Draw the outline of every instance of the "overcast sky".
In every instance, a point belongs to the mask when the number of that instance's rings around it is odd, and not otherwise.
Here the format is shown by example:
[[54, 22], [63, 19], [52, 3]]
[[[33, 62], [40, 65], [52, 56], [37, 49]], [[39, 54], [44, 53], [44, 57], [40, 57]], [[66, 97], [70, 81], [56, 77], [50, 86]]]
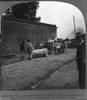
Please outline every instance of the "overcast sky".
[[57, 37], [62, 38], [64, 38], [62, 39], [69, 37], [67, 38], [71, 38], [75, 36], [74, 34], [70, 34], [72, 33], [70, 32], [74, 30], [73, 17], [74, 14], [75, 18], [75, 22], [76, 28], [80, 27], [84, 29], [85, 31], [85, 28], [84, 19], [82, 14], [79, 9], [74, 6], [70, 4], [59, 2], [54, 2], [50, 1], [52, 2], [48, 1], [46, 2], [44, 1], [40, 2], [39, 3], [39, 7], [37, 11], [37, 16], [39, 17], [40, 15], [41, 19], [41, 22], [50, 24], [54, 24], [58, 27], [57, 32]]

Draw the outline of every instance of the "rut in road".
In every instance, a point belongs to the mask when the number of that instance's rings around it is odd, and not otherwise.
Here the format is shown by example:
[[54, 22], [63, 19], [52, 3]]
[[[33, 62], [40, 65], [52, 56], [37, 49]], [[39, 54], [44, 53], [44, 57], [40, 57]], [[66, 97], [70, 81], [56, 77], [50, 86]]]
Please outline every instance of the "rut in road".
[[32, 90], [33, 90], [37, 88], [42, 85], [47, 78], [50, 78], [51, 75], [57, 71], [61, 70], [66, 67], [69, 63], [73, 62], [75, 59], [73, 59], [69, 61], [65, 63], [63, 63], [65, 64], [60, 67], [62, 68], [57, 68], [53, 70], [50, 70], [48, 74], [41, 80], [35, 85], [30, 88]]

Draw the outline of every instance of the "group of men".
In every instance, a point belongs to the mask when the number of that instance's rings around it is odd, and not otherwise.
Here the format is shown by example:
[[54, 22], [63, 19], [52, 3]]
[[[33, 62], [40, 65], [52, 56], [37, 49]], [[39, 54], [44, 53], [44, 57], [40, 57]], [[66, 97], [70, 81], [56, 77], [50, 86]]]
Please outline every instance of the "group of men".
[[20, 46], [20, 51], [22, 55], [20, 58], [20, 62], [23, 58], [24, 61], [24, 57], [26, 50], [29, 57], [28, 59], [31, 60], [32, 59], [32, 55], [33, 47], [29, 39], [28, 39], [26, 44], [25, 44], [24, 40]]
[[[82, 32], [77, 32], [76, 39], [78, 43], [77, 53], [76, 54], [77, 68], [79, 72], [79, 85], [81, 89], [85, 89], [86, 87], [86, 50], [85, 46], [86, 48], [85, 41], [85, 37], [84, 39], [85, 35], [85, 34], [80, 33]], [[27, 41], [26, 45], [24, 41], [23, 41], [20, 47], [20, 51], [22, 54], [21, 59], [20, 57], [20, 61], [22, 59], [24, 59], [24, 54], [26, 50], [29, 57], [29, 61], [30, 60], [32, 59], [32, 55], [33, 47], [30, 41], [31, 40], [27, 40]]]
[[47, 41], [47, 42], [43, 44], [44, 43], [39, 43], [39, 42], [35, 45], [35, 49], [39, 49], [46, 48], [48, 49], [48, 54], [52, 54], [51, 53], [53, 50], [56, 56], [57, 55], [61, 53], [64, 53], [65, 52], [67, 47], [67, 43], [62, 41], [61, 42], [57, 40], [52, 40], [54, 41], [49, 40], [51, 41]]
[[54, 40], [54, 51], [56, 55], [62, 53], [66, 52], [67, 44], [67, 43], [62, 41], [60, 42], [56, 40]]

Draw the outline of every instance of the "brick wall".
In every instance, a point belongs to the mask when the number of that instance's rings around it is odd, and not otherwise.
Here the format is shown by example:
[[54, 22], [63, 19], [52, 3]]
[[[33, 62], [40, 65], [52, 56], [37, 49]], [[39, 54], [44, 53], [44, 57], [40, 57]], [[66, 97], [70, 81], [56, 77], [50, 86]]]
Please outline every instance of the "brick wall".
[[56, 35], [56, 27], [49, 26], [37, 24], [34, 24], [21, 22], [9, 20], [6, 20], [2, 19], [1, 24], [1, 42], [2, 40], [1, 45], [1, 51], [2, 49], [1, 53], [4, 54], [11, 54], [19, 52], [19, 48], [22, 41], [25, 41], [26, 43], [27, 39], [31, 39], [30, 40], [33, 45], [33, 48], [37, 42], [43, 42], [43, 43], [47, 41], [49, 39], [53, 39]]

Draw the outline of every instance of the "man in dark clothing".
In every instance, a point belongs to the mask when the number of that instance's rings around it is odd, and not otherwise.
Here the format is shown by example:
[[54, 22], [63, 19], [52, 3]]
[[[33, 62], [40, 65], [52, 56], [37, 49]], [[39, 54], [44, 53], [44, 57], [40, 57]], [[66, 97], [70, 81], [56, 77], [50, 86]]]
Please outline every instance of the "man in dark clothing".
[[25, 45], [24, 40], [20, 46], [20, 53], [22, 54], [20, 58], [20, 62], [22, 59], [24, 60], [25, 49]]
[[33, 47], [30, 41], [31, 40], [27, 40], [27, 44], [26, 45], [27, 51], [29, 58], [27, 59], [32, 60], [32, 55]]
[[85, 35], [80, 32], [78, 32], [76, 38], [78, 42], [78, 45], [76, 58], [77, 62], [77, 68], [79, 72], [79, 84], [81, 89], [85, 89], [86, 87], [86, 52], [85, 48], [86, 50], [85, 46], [85, 42], [82, 37], [83, 35]]

